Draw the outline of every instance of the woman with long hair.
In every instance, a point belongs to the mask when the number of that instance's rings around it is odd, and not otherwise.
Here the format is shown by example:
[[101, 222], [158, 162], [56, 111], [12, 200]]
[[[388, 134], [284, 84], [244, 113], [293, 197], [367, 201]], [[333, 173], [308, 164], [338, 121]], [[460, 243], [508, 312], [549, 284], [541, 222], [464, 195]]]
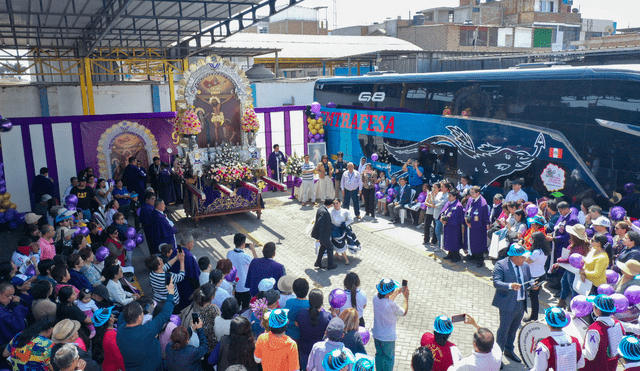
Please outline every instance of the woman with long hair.
[[375, 195], [376, 191], [375, 189], [375, 185], [377, 181], [377, 175], [373, 168], [372, 163], [367, 163], [363, 172], [361, 175], [363, 187], [362, 192], [364, 201], [365, 215], [375, 219], [375, 212], [376, 200]]
[[109, 292], [110, 298], [113, 302], [124, 306], [138, 299], [140, 295], [126, 291], [125, 291], [120, 280], [123, 276], [123, 272], [121, 266], [117, 265], [113, 265], [103, 270], [103, 274], [107, 282], [106, 286]]
[[72, 286], [63, 286], [58, 293], [58, 300], [56, 316], [57, 320], [60, 321], [64, 319], [68, 319], [78, 321], [83, 325], [78, 333], [84, 344], [80, 344], [83, 350], [87, 350], [86, 344], [88, 344], [88, 338], [90, 334], [90, 331], [87, 326], [93, 323], [90, 317], [89, 317], [80, 309], [74, 303], [78, 296]]
[[99, 178], [97, 182], [96, 189], [96, 195], [102, 206], [103, 206], [110, 202], [112, 197], [111, 193], [114, 187], [112, 184], [107, 185], [105, 178]]
[[116, 341], [116, 332], [114, 325], [117, 319], [112, 313], [112, 307], [97, 310], [94, 314], [93, 319], [96, 329], [96, 334], [93, 340], [92, 357], [98, 364], [102, 364], [102, 371], [113, 371], [124, 370], [124, 361]]
[[92, 285], [88, 280], [81, 272], [81, 270], [85, 263], [81, 256], [77, 253], [73, 253], [67, 257], [67, 265], [69, 270], [70, 278], [68, 282], [80, 290], [87, 289], [92, 289]]
[[346, 265], [350, 264], [346, 252], [349, 250], [354, 253], [360, 250], [360, 243], [357, 238], [351, 227], [354, 221], [353, 216], [349, 210], [341, 208], [342, 203], [336, 199], [333, 202], [333, 209], [330, 211], [332, 226], [331, 240], [334, 246], [334, 254], [339, 260], [341, 255]]
[[[439, 183], [434, 183], [431, 187], [431, 191], [428, 193], [424, 203], [426, 207], [425, 213], [424, 228], [423, 244], [437, 244], [437, 236], [435, 233], [434, 217], [435, 207], [435, 196], [439, 193], [441, 188]], [[431, 237], [432, 224], [434, 229], [434, 235], [435, 236]]]
[[[590, 248], [584, 225], [579, 224], [572, 226], [567, 226], [567, 231], [570, 236], [570, 240], [568, 248], [570, 253], [569, 255], [576, 253], [586, 257], [590, 249]], [[561, 308], [566, 308], [567, 306], [566, 300], [570, 294], [574, 296], [576, 294], [573, 290], [572, 286], [574, 280], [575, 274], [565, 270], [565, 271], [561, 279], [561, 290], [559, 295], [560, 299], [557, 306]], [[568, 263], [568, 257], [566, 258], [559, 258], [554, 266], [554, 271], [559, 268], [558, 263]]]
[[300, 329], [300, 336], [297, 342], [300, 355], [300, 367], [303, 371], [306, 368], [307, 362], [313, 346], [316, 342], [322, 341], [327, 327], [333, 316], [322, 309], [323, 301], [323, 295], [322, 291], [318, 289], [314, 289], [308, 294], [309, 305], [309, 309], [305, 310], [300, 310], [296, 319], [296, 324]]
[[347, 295], [347, 300], [343, 306], [339, 310], [339, 314], [343, 311], [349, 308], [354, 308], [357, 310], [359, 318], [359, 326], [365, 326], [365, 322], [363, 316], [367, 303], [367, 297], [363, 290], [359, 289], [361, 282], [359, 276], [354, 272], [348, 272], [343, 282], [345, 292]]
[[584, 260], [584, 266], [580, 271], [580, 278], [584, 283], [588, 278], [593, 284], [591, 294], [593, 295], [597, 295], [597, 287], [603, 284], [607, 283], [606, 274], [606, 270], [609, 265], [609, 257], [606, 251], [608, 242], [607, 236], [603, 233], [596, 233], [591, 242], [591, 249]]
[[169, 371], [202, 371], [201, 359], [208, 351], [207, 338], [202, 327], [202, 320], [191, 324], [192, 331], [197, 332], [200, 346], [196, 347], [189, 345], [189, 335], [188, 331], [185, 327], [181, 326], [174, 329], [171, 336], [171, 342], [166, 347], [166, 369]]
[[433, 369], [435, 371], [444, 371], [463, 358], [457, 346], [449, 341], [448, 340], [452, 332], [453, 328], [452, 322], [450, 318], [441, 315], [437, 317], [434, 322], [434, 329], [433, 333], [427, 332], [422, 336], [420, 343], [422, 347], [427, 347], [432, 351], [435, 362]]
[[190, 299], [193, 303], [193, 313], [198, 313], [202, 329], [208, 341], [208, 352], [211, 352], [216, 346], [219, 340], [215, 334], [215, 319], [220, 315], [220, 311], [218, 307], [212, 303], [216, 289], [211, 283], [207, 283], [195, 290]]
[[119, 231], [115, 225], [110, 225], [106, 230], [106, 237], [105, 245], [109, 250], [110, 254], [117, 257], [123, 267], [125, 264], [125, 250], [119, 236]]
[[332, 178], [333, 170], [333, 166], [329, 160], [327, 154], [321, 156], [321, 161], [317, 164], [316, 171], [319, 176], [316, 186], [316, 195], [323, 203], [326, 198], [331, 198], [334, 194], [334, 188]]
[[345, 326], [344, 331], [344, 335], [341, 341], [347, 349], [348, 348], [353, 354], [358, 353], [367, 354], [362, 338], [359, 332], [359, 314], [355, 308], [349, 308], [341, 312], [339, 317], [343, 320]]
[[8, 345], [3, 351], [3, 357], [11, 357], [10, 362], [14, 370], [48, 371], [53, 369], [51, 361], [51, 350], [54, 343], [50, 340], [56, 321], [55, 317], [49, 316], [45, 316], [14, 337]]
[[527, 224], [526, 215], [525, 211], [521, 209], [517, 209], [514, 214], [515, 221], [513, 225], [511, 226], [510, 230], [513, 232], [517, 233], [518, 239], [522, 238], [523, 234], [526, 232], [527, 228]]
[[232, 320], [239, 310], [239, 305], [237, 301], [234, 297], [227, 297], [223, 302], [220, 309], [221, 314], [215, 318], [214, 324], [215, 322], [214, 328], [215, 334], [217, 339], [222, 339], [223, 336], [230, 334], [230, 325]]
[[[531, 252], [527, 254], [526, 262], [529, 264], [530, 268], [531, 279], [536, 279], [540, 282], [542, 282], [545, 271], [545, 265], [547, 260], [550, 255], [550, 248], [545, 236], [544, 232], [536, 231], [531, 236], [532, 243]], [[531, 306], [531, 311], [529, 317], [524, 320], [525, 322], [536, 321], [538, 320], [539, 303], [539, 290], [530, 290]]]
[[119, 200], [113, 199], [107, 203], [105, 207], [105, 219], [106, 225], [107, 227], [112, 225], [114, 221], [113, 217], [114, 217], [115, 214], [119, 212], [120, 205], [118, 201]]
[[93, 287], [100, 285], [102, 282], [101, 270], [95, 265], [95, 256], [91, 248], [84, 248], [79, 251], [80, 256], [84, 262], [84, 263], [80, 269], [80, 271]]
[[236, 316], [231, 322], [230, 331], [230, 335], [224, 337], [220, 340], [219, 347], [219, 352], [213, 352], [208, 360], [209, 364], [217, 366], [217, 371], [225, 371], [230, 365], [243, 365], [249, 371], [257, 371], [260, 369], [254, 358], [255, 346], [255, 341], [251, 329], [251, 325], [248, 319], [242, 316]]

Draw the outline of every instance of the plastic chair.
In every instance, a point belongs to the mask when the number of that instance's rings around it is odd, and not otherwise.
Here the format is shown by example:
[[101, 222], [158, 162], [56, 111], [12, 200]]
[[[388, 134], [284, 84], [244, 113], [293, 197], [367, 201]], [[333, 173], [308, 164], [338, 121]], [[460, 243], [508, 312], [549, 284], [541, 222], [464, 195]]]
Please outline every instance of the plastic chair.
[[414, 200], [416, 196], [416, 190], [412, 188], [411, 193], [410, 200], [409, 204], [405, 205], [404, 208], [399, 211], [399, 215], [400, 219], [402, 225], [403, 224], [407, 214], [407, 209], [408, 209], [412, 208], [409, 206]]

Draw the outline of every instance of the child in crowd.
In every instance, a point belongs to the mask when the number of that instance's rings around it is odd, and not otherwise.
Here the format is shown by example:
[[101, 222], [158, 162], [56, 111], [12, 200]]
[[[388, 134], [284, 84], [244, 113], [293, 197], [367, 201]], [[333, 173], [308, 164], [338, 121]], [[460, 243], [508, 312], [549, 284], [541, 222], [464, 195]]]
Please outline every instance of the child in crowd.
[[209, 283], [209, 276], [212, 268], [209, 257], [204, 256], [198, 259], [198, 265], [201, 271], [199, 278], [199, 281], [200, 285], [205, 285], [203, 284]]
[[93, 222], [88, 223], [89, 235], [87, 239], [89, 243], [89, 240], [92, 245], [92, 249], [94, 249], [94, 254], [96, 249], [100, 247], [103, 246], [104, 239], [103, 236], [102, 231], [99, 227], [97, 223]]
[[[380, 191], [385, 192], [385, 191], [389, 184], [389, 180], [387, 178], [386, 180], [386, 175], [384, 171], [380, 171], [379, 173], [377, 182], [379, 187]], [[376, 211], [378, 213], [385, 214], [386, 212], [386, 195], [382, 198], [378, 200], [378, 207]]]
[[385, 211], [383, 215], [388, 216], [389, 216], [389, 213], [387, 208], [386, 207], [386, 197], [388, 194], [388, 190], [392, 188], [393, 188], [397, 191], [399, 189], [399, 185], [397, 182], [397, 178], [394, 176], [393, 175], [390, 179], [390, 183], [384, 191], [384, 195], [385, 195], [384, 199], [385, 203]]
[[105, 205], [105, 219], [106, 225], [107, 227], [111, 225], [114, 221], [113, 216], [117, 213], [120, 206], [118, 201], [115, 198]]
[[[86, 288], [81, 290], [77, 300], [73, 303], [89, 318], [93, 317], [94, 312], [99, 309], [96, 304], [92, 297], [92, 292]], [[90, 331], [90, 338], [94, 337], [96, 333], [96, 330], [93, 324], [88, 324], [87, 327]]]

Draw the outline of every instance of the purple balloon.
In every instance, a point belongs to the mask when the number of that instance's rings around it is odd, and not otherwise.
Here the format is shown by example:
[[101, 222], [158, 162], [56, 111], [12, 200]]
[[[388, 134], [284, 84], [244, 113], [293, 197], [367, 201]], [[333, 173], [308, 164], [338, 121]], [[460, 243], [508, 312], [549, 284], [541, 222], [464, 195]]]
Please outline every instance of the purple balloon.
[[233, 266], [229, 274], [226, 275], [225, 278], [228, 282], [235, 282], [237, 275], [237, 268]]
[[106, 246], [102, 246], [96, 250], [95, 257], [99, 262], [103, 262], [109, 255], [110, 254], [109, 250]]
[[182, 322], [182, 321], [179, 315], [173, 314], [170, 317], [169, 321], [177, 326], [181, 326]]
[[593, 304], [587, 301], [586, 296], [582, 295], [576, 295], [571, 301], [570, 306], [571, 310], [576, 317], [583, 317], [588, 315], [592, 312], [593, 308]]
[[135, 239], [136, 233], [136, 231], [134, 227], [130, 227], [126, 229], [125, 236], [126, 238], [131, 240]]
[[4, 179], [0, 179], [0, 186], [6, 186], [6, 180]]
[[15, 209], [7, 209], [5, 213], [4, 218], [6, 222], [12, 222], [16, 214], [15, 213]]
[[601, 284], [597, 289], [598, 294], [608, 295], [612, 295], [615, 291], [613, 287], [611, 285], [607, 284]]
[[308, 137], [308, 139], [310, 139], [314, 137], [314, 133], [313, 135], [311, 132], [310, 130], [307, 135]]
[[397, 192], [395, 188], [390, 188], [387, 190], [387, 194], [390, 196], [391, 196], [395, 197], [397, 194]]
[[420, 193], [417, 198], [417, 202], [422, 203], [426, 200], [426, 195], [422, 193]]
[[630, 286], [625, 290], [624, 295], [629, 301], [629, 305], [635, 305], [639, 303], [640, 303], [640, 286], [636, 285], [631, 285], [633, 286]]
[[84, 226], [83, 226], [79, 228], [80, 235], [81, 234], [86, 237], [87, 236], [90, 234], [90, 231], [88, 227]]
[[1, 219], [0, 217], [0, 224], [2, 224], [6, 223], [6, 221], [3, 216]]
[[314, 139], [319, 140], [321, 138], [320, 134], [315, 134], [314, 137]]
[[141, 233], [137, 233], [135, 237], [136, 244], [139, 245], [143, 243], [144, 242], [144, 238], [142, 234]]
[[393, 202], [394, 198], [393, 196], [389, 195], [387, 195], [386, 199], [387, 203], [389, 203]]
[[327, 102], [327, 107], [330, 108], [336, 108], [336, 104], [333, 102], [329, 102], [328, 104]]
[[6, 186], [0, 186], [0, 194], [2, 194], [6, 193]]
[[370, 333], [365, 327], [361, 326], [359, 326], [358, 332], [360, 335], [365, 346], [370, 340]]
[[315, 138], [311, 138], [309, 141], [309, 142], [314, 143], [316, 142], [316, 139]]
[[9, 228], [13, 230], [17, 229], [18, 227], [18, 223], [15, 221], [13, 221], [9, 223]]
[[574, 253], [570, 255], [568, 260], [570, 265], [577, 269], [581, 269], [583, 268], [585, 263], [584, 260], [584, 256], [578, 253]]
[[319, 115], [321, 111], [321, 104], [317, 102], [313, 102], [311, 105], [311, 112], [316, 113], [316, 115]]
[[632, 222], [633, 226], [634, 224], [635, 226], [640, 228], [640, 220], [636, 220]]
[[124, 243], [123, 245], [125, 250], [129, 251], [133, 251], [135, 249], [136, 245], [135, 241], [130, 239], [127, 239]]
[[626, 211], [623, 207], [619, 206], [614, 206], [610, 211], [610, 216], [612, 220], [617, 221], [624, 219], [626, 215]]
[[346, 302], [347, 300], [347, 295], [344, 290], [337, 288], [333, 290], [332, 290], [330, 294], [329, 295], [329, 303], [332, 308], [337, 309], [341, 308]]
[[8, 119], [1, 119], [0, 122], [0, 132], [7, 132], [11, 130], [13, 126], [12, 122]]
[[595, 232], [594, 231], [593, 229], [586, 229], [585, 232], [586, 235], [589, 239], [593, 237]]
[[619, 293], [615, 293], [609, 296], [614, 300], [614, 301], [616, 308], [616, 312], [619, 313], [623, 312], [627, 310], [629, 306], [629, 301], [625, 295]]
[[607, 283], [610, 285], [615, 285], [617, 282], [619, 278], [619, 274], [613, 270], [607, 269], [606, 272]]
[[531, 218], [537, 215], [539, 210], [538, 211], [538, 207], [535, 205], [531, 204], [526, 207], [526, 210], [527, 216]]
[[4, 219], [4, 217], [5, 213], [1, 212], [0, 213], [0, 218]]
[[70, 194], [65, 197], [65, 205], [69, 207], [73, 207], [77, 206], [78, 201], [78, 197], [77, 196], [73, 194]]
[[20, 223], [20, 225], [25, 223], [25, 213], [18, 213], [16, 217], [16, 220], [19, 225]]
[[378, 155], [377, 153], [373, 153], [371, 156], [371, 160], [375, 162], [376, 161], [378, 160]]
[[623, 188], [626, 193], [629, 194], [633, 193], [635, 189], [635, 184], [633, 183], [626, 183]]
[[375, 185], [374, 187], [376, 192], [380, 191], [380, 187], [379, 184], [375, 184]]
[[302, 179], [298, 177], [297, 177], [294, 182], [294, 186], [296, 187], [300, 187], [302, 183]]
[[25, 275], [32, 277], [36, 275], [36, 273], [35, 264], [34, 266], [33, 264], [28, 266], [25, 272]]
[[384, 198], [384, 196], [383, 192], [379, 191], [378, 190], [375, 194], [375, 196], [378, 200], [382, 200], [380, 199]]

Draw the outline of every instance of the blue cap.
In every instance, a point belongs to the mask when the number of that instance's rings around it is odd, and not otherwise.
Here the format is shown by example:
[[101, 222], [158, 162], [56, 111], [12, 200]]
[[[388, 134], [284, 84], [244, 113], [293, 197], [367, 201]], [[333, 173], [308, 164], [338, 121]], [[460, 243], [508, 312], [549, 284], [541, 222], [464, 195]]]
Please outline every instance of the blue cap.
[[640, 361], [640, 341], [636, 337], [632, 336], [624, 336], [621, 340], [618, 346], [618, 352], [621, 356], [627, 360], [634, 361]]
[[515, 257], [519, 256], [523, 256], [527, 251], [524, 247], [517, 243], [513, 243], [510, 247], [507, 253], [508, 256], [515, 256]]
[[399, 287], [399, 283], [395, 281], [387, 278], [382, 280], [381, 279], [380, 283], [376, 286], [377, 290], [381, 295], [385, 295], [392, 292]]
[[133, 192], [130, 194], [130, 198], [133, 198], [138, 196], [139, 195], [135, 192]]
[[370, 359], [366, 357], [363, 357], [358, 359], [355, 363], [353, 367], [353, 371], [373, 371], [375, 370], [375, 366], [374, 362]]
[[569, 323], [569, 319], [566, 314], [561, 308], [555, 307], [551, 307], [545, 310], [545, 319], [548, 325], [552, 327], [559, 328], [566, 327]]
[[543, 225], [543, 227], [546, 223], [546, 221], [543, 216], [537, 215], [535, 216], [527, 219], [527, 220], [529, 224], [534, 224]]
[[436, 332], [444, 335], [451, 334], [453, 327], [451, 319], [443, 315], [437, 317], [436, 318], [434, 322], [434, 331]]
[[92, 317], [92, 320], [95, 327], [99, 327], [105, 325], [103, 324], [107, 323], [111, 316], [114, 306], [111, 306], [111, 307], [99, 309], [100, 310], [96, 311]]
[[282, 309], [276, 309], [271, 312], [269, 318], [269, 327], [273, 329], [274, 328], [281, 328], [285, 326], [289, 323], [288, 314], [288, 310]]
[[349, 365], [354, 363], [354, 357], [350, 350], [346, 348], [340, 349], [335, 349], [326, 355], [323, 360], [322, 365], [325, 371], [340, 371], [345, 367]]
[[598, 309], [607, 314], [612, 314], [616, 312], [616, 308], [615, 301], [608, 295], [601, 294], [594, 297], [592, 296], [587, 297], [587, 301], [593, 303]]

